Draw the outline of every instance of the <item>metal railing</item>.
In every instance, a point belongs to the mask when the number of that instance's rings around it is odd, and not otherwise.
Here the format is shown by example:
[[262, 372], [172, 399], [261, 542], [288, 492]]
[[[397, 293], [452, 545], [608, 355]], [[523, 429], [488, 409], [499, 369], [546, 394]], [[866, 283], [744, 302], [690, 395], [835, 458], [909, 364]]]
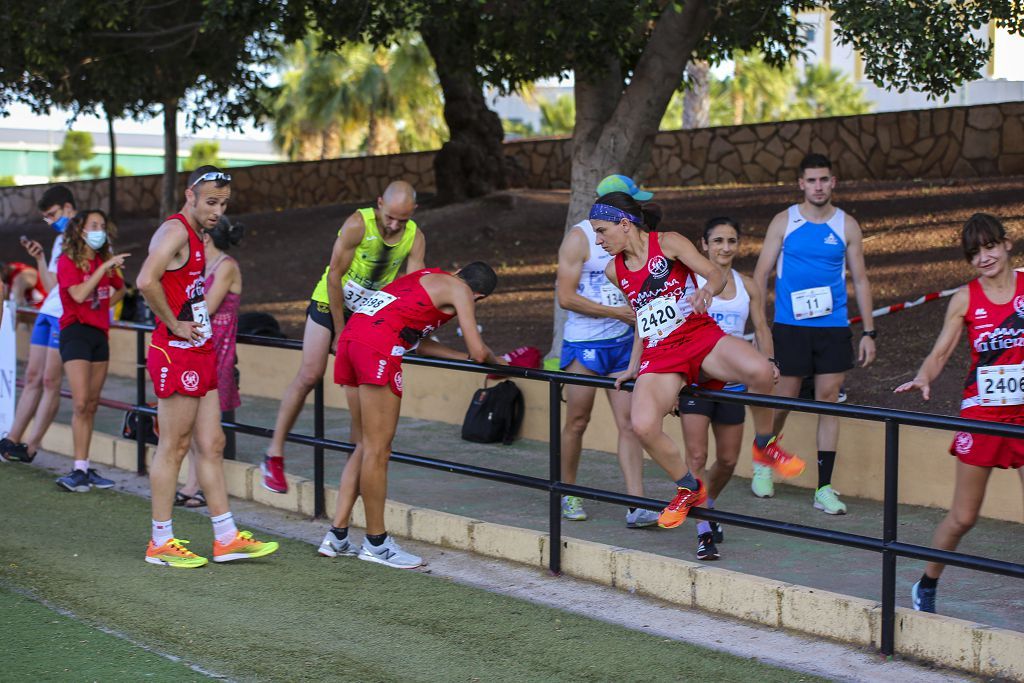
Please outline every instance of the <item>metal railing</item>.
[[[1024, 438], [1024, 427], [900, 410], [776, 397], [764, 395], [690, 388], [684, 391], [695, 396], [716, 401], [880, 422], [885, 424], [883, 523], [880, 538], [711, 509], [693, 508], [692, 517], [761, 531], [875, 552], [882, 554], [882, 613], [880, 651], [887, 656], [894, 653], [896, 562], [898, 557], [937, 562], [1024, 580], [1024, 565], [898, 541], [898, 491], [899, 429], [902, 425]], [[613, 504], [659, 510], [668, 502], [560, 482], [561, 391], [564, 384], [613, 389], [614, 379], [529, 368], [484, 366], [470, 362], [407, 355], [403, 363], [463, 372], [498, 373], [513, 378], [549, 383], [549, 477], [537, 477], [434, 458], [418, 454], [393, 451], [391, 461], [548, 492], [550, 549], [549, 570], [558, 575], [561, 569], [561, 495], [570, 495]], [[356, 444], [324, 438], [324, 391], [322, 378], [314, 390], [314, 436], [289, 433], [285, 441], [314, 448], [314, 516], [325, 515], [324, 451], [351, 453]], [[155, 416], [156, 410], [146, 405], [146, 334], [153, 326], [117, 322], [114, 327], [136, 331], [136, 405], [106, 400], [101, 404]], [[301, 350], [301, 341], [238, 334], [238, 343], [274, 348]], [[274, 429], [225, 420], [221, 424], [227, 430], [270, 439]], [[137, 429], [137, 472], [146, 473], [144, 433]]]

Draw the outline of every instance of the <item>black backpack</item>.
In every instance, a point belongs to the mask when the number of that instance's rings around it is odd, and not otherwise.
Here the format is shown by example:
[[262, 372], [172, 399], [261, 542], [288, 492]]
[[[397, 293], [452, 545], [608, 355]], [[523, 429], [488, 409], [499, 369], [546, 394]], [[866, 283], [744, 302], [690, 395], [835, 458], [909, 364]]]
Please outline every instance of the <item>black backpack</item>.
[[238, 334], [254, 335], [277, 338], [288, 338], [281, 331], [279, 323], [273, 315], [263, 312], [254, 311], [250, 312], [242, 313], [238, 316]]
[[522, 393], [513, 382], [505, 380], [492, 387], [485, 387], [476, 391], [466, 413], [462, 428], [462, 439], [478, 443], [490, 443], [501, 442], [506, 445], [511, 444], [520, 429], [524, 416], [524, 401]]

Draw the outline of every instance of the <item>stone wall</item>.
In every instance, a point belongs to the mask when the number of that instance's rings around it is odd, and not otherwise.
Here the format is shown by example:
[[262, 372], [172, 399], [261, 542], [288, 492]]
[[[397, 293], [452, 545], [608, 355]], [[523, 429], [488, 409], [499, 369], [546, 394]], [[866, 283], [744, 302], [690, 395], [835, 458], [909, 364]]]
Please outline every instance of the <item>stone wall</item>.
[[[810, 151], [829, 155], [842, 179], [893, 179], [966, 177], [1024, 174], [1024, 103], [969, 106], [658, 133], [653, 142], [650, 161], [635, 176], [650, 187], [737, 183], [764, 183], [792, 181], [801, 158]], [[233, 169], [232, 213], [242, 213], [306, 207], [374, 198], [392, 179], [406, 179], [422, 192], [434, 192], [433, 152], [275, 164]], [[568, 188], [570, 180], [572, 139], [546, 138], [506, 143], [506, 154], [518, 169], [516, 175], [521, 186], [539, 189]], [[118, 215], [158, 216], [160, 176], [140, 176], [118, 179]], [[47, 186], [0, 187], [0, 224], [35, 219], [35, 203]], [[82, 207], [108, 207], [107, 180], [69, 182]], [[179, 175], [179, 187], [183, 190], [186, 174]]]

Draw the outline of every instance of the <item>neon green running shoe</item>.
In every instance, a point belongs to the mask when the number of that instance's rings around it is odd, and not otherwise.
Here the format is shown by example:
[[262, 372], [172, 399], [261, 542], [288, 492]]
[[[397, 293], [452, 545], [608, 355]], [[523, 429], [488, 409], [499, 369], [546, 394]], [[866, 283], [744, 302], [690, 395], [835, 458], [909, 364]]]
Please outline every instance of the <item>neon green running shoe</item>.
[[839, 515], [846, 514], [847, 510], [847, 506], [838, 498], [838, 494], [831, 485], [827, 485], [820, 488], [815, 492], [814, 499], [814, 508], [820, 510], [830, 515]]
[[256, 540], [250, 531], [238, 531], [234, 539], [226, 544], [214, 539], [213, 560], [218, 563], [238, 560], [259, 558], [270, 554], [278, 550], [279, 544], [273, 541], [267, 542]]
[[563, 496], [561, 499], [561, 512], [564, 519], [572, 521], [583, 521], [587, 519], [587, 514], [582, 505], [580, 498], [575, 496]]
[[760, 498], [769, 498], [774, 496], [774, 488], [772, 470], [770, 466], [754, 463], [753, 466], [753, 474], [751, 482], [751, 488], [754, 495]]
[[151, 539], [148, 545], [145, 557], [147, 563], [179, 568], [197, 568], [208, 564], [208, 559], [197, 555], [185, 547], [190, 541], [173, 538], [157, 547]]

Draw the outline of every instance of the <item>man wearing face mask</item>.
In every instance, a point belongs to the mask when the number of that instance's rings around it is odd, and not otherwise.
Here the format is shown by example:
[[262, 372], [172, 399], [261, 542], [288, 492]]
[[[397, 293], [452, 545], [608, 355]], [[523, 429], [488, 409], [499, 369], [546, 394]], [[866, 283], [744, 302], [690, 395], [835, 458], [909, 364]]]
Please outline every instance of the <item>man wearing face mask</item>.
[[[37, 204], [44, 221], [55, 230], [56, 236], [48, 262], [42, 245], [38, 241], [23, 239], [25, 250], [36, 260], [38, 276], [47, 292], [31, 334], [29, 354], [23, 390], [19, 399], [11, 429], [0, 442], [0, 458], [12, 461], [30, 462], [34, 458], [43, 438], [59, 407], [62, 372], [62, 363], [59, 351], [60, 321], [63, 311], [57, 284], [57, 262], [63, 250], [63, 233], [69, 221], [76, 213], [74, 196], [65, 185], [57, 185], [46, 190]], [[32, 428], [25, 443], [21, 440], [31, 420]]]
[[203, 233], [214, 228], [225, 211], [230, 194], [230, 175], [206, 164], [189, 174], [182, 210], [165, 221], [155, 233], [136, 282], [157, 319], [146, 364], [158, 398], [159, 442], [150, 470], [152, 497], [152, 533], [145, 557], [146, 562], [166, 566], [192, 568], [204, 566], [209, 561], [186, 548], [186, 542], [174, 537], [171, 520], [178, 472], [191, 443], [195, 443], [199, 484], [206, 495], [214, 533], [213, 558], [216, 563], [259, 557], [275, 552], [279, 544], [258, 542], [249, 531], [238, 531], [229, 508], [222, 463], [225, 438], [220, 423], [220, 407], [210, 321], [205, 298], [205, 256]]

